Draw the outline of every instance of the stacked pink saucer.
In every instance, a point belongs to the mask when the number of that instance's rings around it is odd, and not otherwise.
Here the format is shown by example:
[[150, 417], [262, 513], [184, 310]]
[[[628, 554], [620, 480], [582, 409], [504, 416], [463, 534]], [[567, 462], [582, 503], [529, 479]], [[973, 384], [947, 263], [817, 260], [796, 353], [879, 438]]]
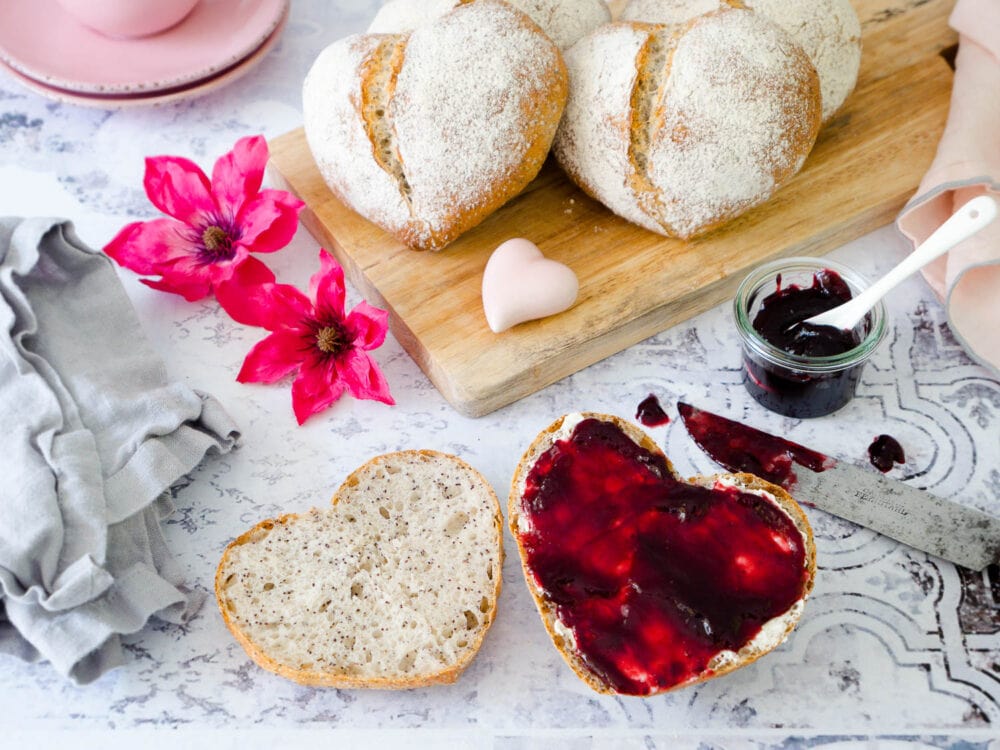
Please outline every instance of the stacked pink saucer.
[[68, 0], [8, 0], [0, 4], [0, 67], [37, 93], [50, 98], [78, 105], [110, 109], [142, 105], [157, 105], [201, 95], [241, 77], [261, 61], [278, 40], [287, 18], [290, 0], [199, 0], [180, 21], [158, 33], [129, 38], [102, 33], [82, 23]]

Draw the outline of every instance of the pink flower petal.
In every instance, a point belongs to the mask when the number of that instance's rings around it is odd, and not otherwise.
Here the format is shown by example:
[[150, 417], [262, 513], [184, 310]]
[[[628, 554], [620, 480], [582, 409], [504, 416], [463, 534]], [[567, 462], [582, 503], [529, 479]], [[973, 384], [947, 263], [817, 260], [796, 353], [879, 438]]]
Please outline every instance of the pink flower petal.
[[298, 216], [305, 204], [287, 192], [274, 190], [265, 190], [249, 200], [237, 220], [242, 232], [239, 243], [252, 252], [273, 252], [282, 248], [289, 244], [297, 231], [298, 225]]
[[391, 405], [395, 403], [390, 393], [389, 385], [381, 371], [369, 355], [356, 349], [352, 349], [342, 355], [336, 362], [336, 367], [341, 381], [347, 388], [351, 395], [358, 399], [374, 400]]
[[265, 264], [249, 257], [236, 270], [230, 279], [219, 284], [216, 289], [216, 297], [223, 309], [237, 322], [274, 331], [284, 330], [301, 331], [305, 322], [313, 317], [312, 305], [306, 296], [291, 285], [273, 283], [273, 273], [259, 269]]
[[192, 278], [184, 276], [165, 278], [159, 280], [151, 279], [139, 279], [140, 283], [159, 291], [181, 295], [186, 301], [191, 302], [206, 298], [211, 292], [211, 285], [202, 278]]
[[[247, 269], [243, 274], [243, 286], [259, 285], [271, 282], [265, 281], [268, 277], [273, 280], [273, 274], [265, 264], [242, 249], [230, 260], [222, 260], [208, 264], [202, 264], [205, 271], [210, 279], [214, 290], [231, 280], [241, 268]], [[260, 273], [255, 269], [263, 269]]]
[[344, 384], [336, 378], [335, 370], [328, 363], [312, 362], [306, 360], [292, 386], [292, 396], [293, 408], [298, 424], [302, 424], [310, 417], [328, 408], [339, 399], [345, 388]]
[[354, 346], [364, 350], [371, 350], [377, 348], [383, 344], [386, 337], [388, 325], [388, 313], [367, 303], [367, 301], [363, 301], [352, 309], [351, 313], [347, 317], [345, 323], [351, 333]]
[[282, 331], [271, 334], [256, 344], [248, 354], [237, 377], [237, 381], [243, 383], [253, 382], [272, 383], [277, 381], [294, 371], [301, 365], [304, 356], [300, 337], [293, 333]]
[[315, 308], [322, 314], [332, 315], [343, 319], [345, 296], [344, 273], [342, 268], [335, 258], [325, 250], [321, 248], [319, 252], [320, 270], [310, 278], [310, 295], [315, 302]]
[[172, 219], [165, 218], [146, 222], [136, 222], [126, 225], [118, 233], [104, 248], [104, 252], [122, 266], [140, 274], [156, 274], [156, 264], [164, 262], [190, 251], [190, 247], [185, 241], [182, 235], [187, 226]]
[[147, 158], [144, 185], [148, 197], [155, 206], [165, 213], [188, 224], [195, 224], [200, 216], [215, 213], [217, 209], [208, 179], [202, 170], [194, 162], [181, 157], [162, 156]]
[[266, 284], [272, 284], [276, 282], [276, 277], [274, 273], [266, 264], [254, 257], [247, 255], [242, 262], [237, 265], [230, 277], [238, 282], [245, 287], [258, 286]]
[[181, 295], [190, 301], [201, 299], [209, 294], [213, 286], [213, 273], [215, 269], [200, 262], [183, 234], [186, 226], [172, 219], [160, 219], [155, 221], [134, 223], [123, 228], [104, 249], [105, 253], [121, 265], [139, 274], [163, 276], [161, 280], [141, 280], [148, 286], [155, 289]]
[[264, 309], [270, 298], [269, 288], [275, 284], [245, 285], [238, 281], [238, 274], [234, 274], [231, 279], [218, 285], [215, 290], [216, 299], [225, 312], [236, 322], [250, 326], [265, 328], [270, 319]]
[[150, 283], [145, 280], [140, 280], [152, 288], [179, 294], [189, 301], [196, 301], [209, 295], [213, 291], [212, 267], [200, 263], [193, 256], [178, 256], [178, 257], [156, 264], [153, 273], [159, 274], [162, 278], [159, 282]]
[[234, 146], [232, 150], [218, 159], [213, 168], [211, 188], [220, 209], [231, 216], [237, 216], [246, 202], [255, 196], [261, 187], [264, 171], [268, 157], [268, 147], [264, 138], [260, 135], [241, 138]]

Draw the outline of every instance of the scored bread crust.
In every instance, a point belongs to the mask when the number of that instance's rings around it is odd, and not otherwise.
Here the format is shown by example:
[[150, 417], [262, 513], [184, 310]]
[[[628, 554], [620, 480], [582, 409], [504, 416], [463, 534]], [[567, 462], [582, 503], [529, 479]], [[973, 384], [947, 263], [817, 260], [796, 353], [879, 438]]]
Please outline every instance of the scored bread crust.
[[[241, 546], [263, 541], [277, 525], [291, 524], [308, 514], [284, 514], [276, 518], [263, 520], [231, 542], [224, 551], [216, 571], [214, 586], [217, 602], [225, 625], [255, 663], [264, 669], [301, 684], [309, 686], [344, 688], [403, 689], [453, 683], [476, 656], [489, 629], [495, 619], [502, 582], [502, 568], [504, 557], [502, 534], [503, 522], [499, 501], [490, 484], [475, 468], [453, 455], [431, 450], [408, 450], [376, 456], [358, 468], [341, 483], [331, 500], [331, 506], [335, 508], [346, 490], [356, 487], [363, 477], [381, 464], [389, 464], [401, 457], [420, 456], [436, 461], [446, 461], [459, 468], [476, 481], [478, 487], [486, 491], [492, 500], [492, 526], [495, 535], [496, 565], [488, 611], [482, 613], [481, 621], [456, 662], [438, 671], [410, 677], [360, 677], [343, 672], [299, 669], [280, 662], [255, 641], [235, 622], [228, 605], [230, 600], [226, 593], [227, 581], [231, 574], [232, 552]], [[322, 512], [314, 508], [310, 513]]]
[[[548, 153], [568, 96], [568, 75], [559, 49], [529, 16], [501, 0], [480, 0], [460, 6], [408, 34], [359, 34], [333, 43], [318, 56], [303, 83], [303, 109], [306, 138], [322, 177], [337, 198], [415, 250], [440, 250], [512, 199], [538, 175]], [[483, 107], [473, 120], [472, 104]]]
[[732, 2], [725, 7], [678, 24], [621, 22], [605, 25], [575, 45], [565, 56], [570, 74], [570, 94], [553, 150], [564, 171], [588, 194], [627, 220], [666, 236], [689, 239], [713, 230], [766, 200], [800, 170], [814, 144], [821, 124], [820, 83], [815, 69], [803, 49], [780, 27]]
[[[617, 416], [590, 412], [584, 412], [559, 418], [540, 433], [525, 452], [518, 464], [512, 479], [507, 509], [509, 528], [517, 545], [524, 577], [546, 630], [557, 650], [576, 675], [598, 693], [615, 694], [615, 689], [594, 673], [560, 629], [566, 630], [559, 621], [555, 607], [538, 586], [527, 562], [528, 558], [520, 533], [521, 503], [526, 487], [527, 478], [538, 459], [559, 439], [569, 437], [573, 428], [566, 424], [568, 420], [596, 419], [614, 424], [640, 447], [663, 458], [671, 475], [680, 481], [684, 481], [676, 472], [672, 464], [652, 438], [633, 424]], [[805, 545], [807, 578], [804, 584], [802, 596], [791, 609], [764, 624], [762, 631], [773, 623], [782, 625], [771, 632], [767, 642], [758, 644], [753, 640], [730, 659], [713, 659], [706, 671], [694, 678], [657, 692], [662, 693], [696, 684], [726, 674], [755, 661], [781, 644], [793, 630], [801, 616], [802, 604], [812, 591], [816, 570], [816, 554], [814, 536], [808, 520], [798, 503], [782, 488], [751, 474], [742, 473], [691, 477], [687, 482], [710, 488], [720, 481], [730, 483], [746, 491], [767, 493], [792, 521], [801, 534]]]
[[[530, 16], [549, 37], [562, 49], [567, 49], [580, 39], [601, 25], [611, 20], [611, 12], [604, 0], [506, 0], [509, 4]], [[408, 32], [461, 5], [468, 4], [476, 0], [388, 0], [378, 11], [368, 29], [368, 33], [403, 33]]]
[[818, 73], [821, 93], [823, 123], [829, 122], [840, 109], [855, 86], [860, 65], [862, 46], [860, 21], [849, 0], [631, 0], [621, 13], [621, 20], [661, 23], [681, 23], [708, 12], [724, 7], [745, 7], [766, 17], [784, 29], [806, 52]]

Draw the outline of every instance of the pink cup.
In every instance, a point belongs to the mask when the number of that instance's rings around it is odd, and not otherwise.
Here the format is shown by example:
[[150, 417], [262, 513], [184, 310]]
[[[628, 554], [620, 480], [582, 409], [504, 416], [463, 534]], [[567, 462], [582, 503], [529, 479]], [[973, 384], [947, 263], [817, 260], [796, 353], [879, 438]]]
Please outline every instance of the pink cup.
[[57, 0], [64, 10], [86, 26], [106, 36], [118, 38], [134, 38], [152, 35], [168, 29], [183, 20], [200, 0]]

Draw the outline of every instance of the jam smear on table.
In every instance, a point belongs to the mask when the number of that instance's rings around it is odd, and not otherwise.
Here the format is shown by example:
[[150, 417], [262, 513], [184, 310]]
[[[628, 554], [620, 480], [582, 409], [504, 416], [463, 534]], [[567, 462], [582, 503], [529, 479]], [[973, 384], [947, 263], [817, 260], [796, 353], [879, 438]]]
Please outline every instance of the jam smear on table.
[[897, 440], [886, 434], [877, 436], [868, 449], [869, 458], [872, 465], [884, 473], [892, 469], [895, 463], [905, 463], [905, 456], [903, 448]]
[[[775, 291], [763, 299], [751, 324], [759, 335], [774, 346], [791, 354], [809, 357], [822, 357], [844, 354], [861, 344], [865, 327], [871, 325], [869, 316], [856, 329], [848, 331], [829, 326], [817, 326], [801, 323], [812, 316], [836, 307], [852, 298], [851, 289], [839, 274], [828, 268], [814, 274], [812, 286], [804, 288], [794, 284], [782, 287], [781, 275], [777, 277]], [[784, 415], [801, 418], [817, 417], [832, 413], [850, 401], [854, 394], [861, 374], [862, 366], [850, 366], [828, 373], [812, 374], [796, 370], [793, 365], [780, 365], [763, 360], [755, 354], [745, 353], [744, 384], [751, 395], [766, 408]]]
[[803, 288], [793, 284], [783, 288], [780, 274], [776, 280], [776, 291], [763, 299], [752, 323], [753, 327], [763, 338], [776, 347], [793, 354], [811, 357], [840, 355], [856, 347], [861, 343], [861, 337], [856, 330], [845, 330], [830, 326], [819, 326], [803, 323], [808, 318], [834, 308], [852, 299], [851, 289], [838, 273], [829, 269], [824, 269], [814, 274], [812, 287]]
[[823, 454], [782, 438], [774, 436], [743, 424], [697, 408], [683, 402], [678, 402], [678, 409], [687, 430], [696, 443], [715, 461], [731, 471], [752, 473], [790, 491], [794, 489], [797, 479], [794, 469], [796, 463], [816, 472], [822, 472], [836, 465], [836, 460]]
[[635, 418], [642, 424], [647, 427], [657, 427], [665, 425], [669, 423], [670, 419], [662, 407], [657, 397], [653, 394], [649, 394], [638, 406]]
[[596, 676], [621, 694], [648, 695], [709, 674], [709, 662], [722, 650], [738, 651], [756, 636], [764, 623], [786, 612], [802, 596], [808, 583], [804, 539], [790, 518], [770, 499], [719, 484], [712, 489], [690, 485], [678, 480], [664, 458], [637, 445], [615, 424], [588, 418], [577, 425], [569, 438], [558, 441], [537, 459], [528, 476], [520, 512], [527, 518], [520, 537], [533, 578], [556, 609], [557, 618], [574, 633], [576, 651]]

